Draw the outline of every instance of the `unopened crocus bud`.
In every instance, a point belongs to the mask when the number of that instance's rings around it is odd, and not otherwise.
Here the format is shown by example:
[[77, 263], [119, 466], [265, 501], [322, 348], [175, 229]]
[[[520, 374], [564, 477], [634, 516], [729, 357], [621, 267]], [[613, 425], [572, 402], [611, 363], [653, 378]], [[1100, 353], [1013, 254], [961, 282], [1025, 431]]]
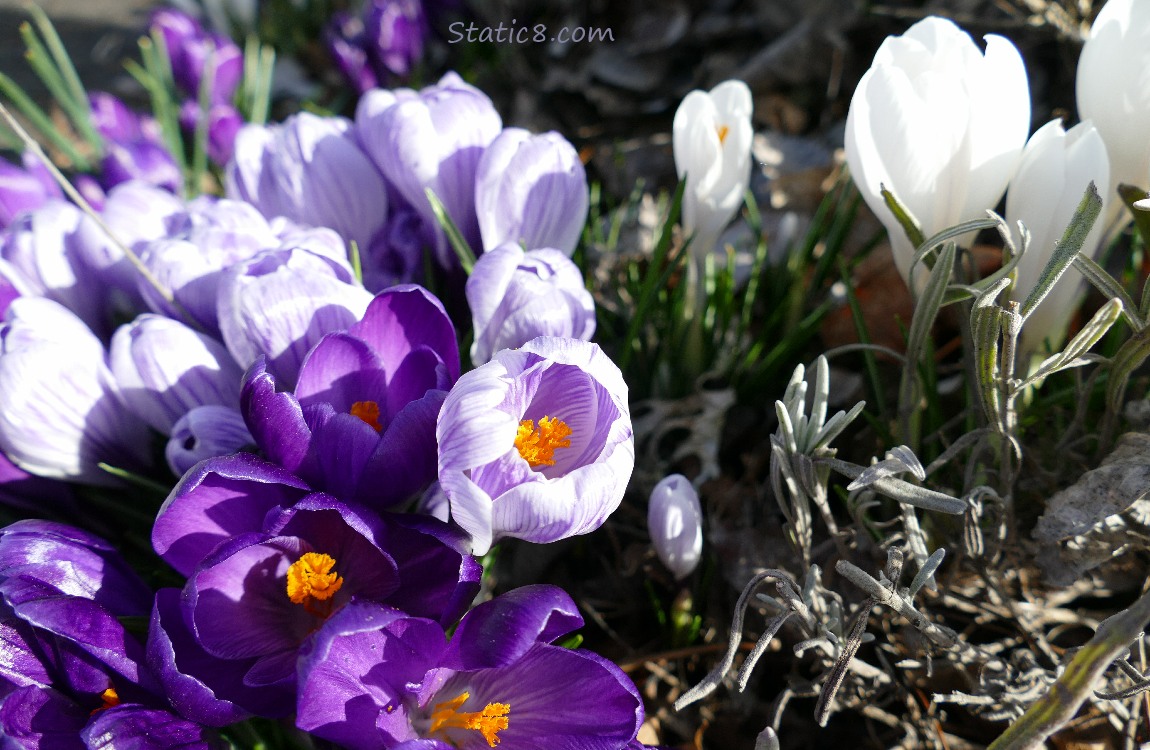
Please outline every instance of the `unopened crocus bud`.
[[218, 308], [219, 325], [225, 345], [242, 367], [248, 367], [262, 355], [267, 355], [269, 366], [279, 381], [289, 388], [294, 387], [301, 363], [309, 350], [327, 333], [345, 330], [362, 318], [372, 295], [356, 282], [348, 265], [301, 249], [265, 251], [231, 267], [220, 281]]
[[132, 180], [139, 180], [175, 193], [180, 192], [183, 184], [183, 176], [172, 155], [162, 144], [141, 138], [132, 141], [124, 142], [109, 142], [106, 146], [105, 154], [101, 164], [104, 187], [110, 188]]
[[648, 513], [648, 528], [654, 548], [660, 559], [679, 581], [684, 578], [694, 570], [700, 560], [702, 548], [702, 512], [698, 496], [690, 481], [680, 474], [673, 474], [660, 481], [651, 494]]
[[328, 52], [345, 78], [360, 95], [380, 84], [368, 57], [363, 19], [346, 12], [336, 12], [325, 28], [323, 36]]
[[[1110, 181], [1106, 148], [1100, 135], [1092, 123], [1086, 120], [1066, 132], [1058, 119], [1041, 127], [1029, 140], [1023, 152], [1018, 171], [1010, 185], [1006, 206], [1006, 218], [1012, 227], [1020, 220], [1030, 232], [1030, 246], [1017, 265], [1017, 282], [1011, 298], [1021, 302], [1033, 290], [1076, 210], [1088, 185], [1093, 182], [1101, 193]], [[1083, 281], [1077, 273], [1067, 273], [1059, 280], [1039, 306], [1029, 316], [1023, 328], [1019, 348], [1024, 368], [1029, 354], [1042, 353], [1045, 338], [1056, 351], [1063, 340], [1071, 317], [1083, 290]], [[1082, 247], [1087, 256], [1095, 251], [1105, 230], [1104, 221], [1097, 220]], [[1104, 211], [1110, 196], [1102, 192]]]
[[104, 347], [83, 322], [55, 301], [37, 297], [23, 297], [12, 301], [0, 332], [0, 391], [5, 395], [0, 407], [0, 447], [21, 469], [40, 476], [101, 484], [115, 484], [117, 480], [98, 466], [100, 462], [138, 472], [148, 458], [148, 431], [133, 415], [122, 408], [111, 372], [106, 368]]
[[198, 98], [199, 90], [210, 67], [212, 78], [209, 101], [213, 103], [223, 103], [231, 101], [243, 72], [243, 56], [238, 47], [226, 36], [205, 31], [199, 23], [189, 15], [175, 9], [165, 8], [156, 12], [152, 17], [151, 28], [160, 32], [163, 36], [174, 80], [190, 98]]
[[465, 293], [472, 312], [475, 336], [471, 351], [472, 362], [476, 366], [486, 363], [501, 349], [517, 348], [539, 336], [550, 336], [589, 341], [595, 330], [594, 300], [585, 286], [581, 271], [563, 252], [549, 248], [524, 252], [518, 245], [509, 243], [496, 248], [480, 256], [466, 284]]
[[475, 204], [484, 248], [490, 249], [506, 243], [521, 243], [528, 248], [555, 247], [570, 256], [574, 251], [586, 221], [589, 202], [589, 191], [583, 166], [575, 149], [565, 138], [554, 132], [536, 135], [519, 128], [507, 128], [490, 143], [479, 162], [476, 180]]
[[[1094, 21], [1078, 62], [1076, 85], [1076, 96], [1080, 117], [1092, 121], [1106, 144], [1111, 166], [1111, 187], [1121, 183], [1147, 188], [1150, 171], [1150, 75], [1150, 5], [1143, 0], [1108, 0]], [[1100, 192], [1106, 187], [1099, 185]]]
[[322, 117], [305, 112], [289, 117], [282, 125], [263, 126], [251, 124], [244, 126], [236, 137], [234, 158], [227, 168], [227, 196], [251, 202], [268, 218], [283, 216], [300, 223], [334, 229], [347, 241], [356, 241], [361, 248], [368, 247], [373, 237], [386, 221], [388, 202], [383, 178], [358, 145], [349, 120], [333, 117]]
[[10, 225], [18, 215], [40, 208], [51, 199], [62, 199], [63, 195], [61, 189], [38, 158], [26, 152], [23, 157], [22, 167], [0, 159], [0, 228]]
[[[208, 111], [207, 149], [209, 158], [216, 164], [223, 166], [227, 164], [233, 156], [235, 141], [240, 129], [244, 124], [243, 118], [235, 107], [225, 103], [211, 105]], [[182, 128], [189, 133], [194, 133], [198, 126], [202, 111], [197, 101], [188, 100], [181, 106], [179, 119]]]
[[178, 420], [195, 407], [212, 404], [238, 409], [240, 388], [243, 372], [220, 342], [190, 328], [177, 320], [153, 314], [145, 314], [120, 327], [111, 339], [109, 363], [126, 406], [138, 417], [162, 434], [169, 434]]
[[427, 30], [421, 0], [371, 0], [365, 15], [365, 46], [368, 54], [375, 64], [377, 77], [385, 71], [395, 76], [406, 77], [421, 58], [423, 53], [423, 40]]
[[447, 73], [436, 85], [424, 88], [414, 95], [400, 94], [386, 98], [386, 108], [379, 98], [370, 98], [357, 109], [356, 132], [363, 147], [387, 180], [422, 217], [429, 241], [441, 266], [456, 266], [455, 256], [435, 218], [425, 190], [431, 189], [441, 201], [450, 217], [473, 248], [479, 248], [480, 236], [475, 204], [475, 181], [478, 164], [484, 150], [502, 129], [502, 122], [490, 99], [482, 92], [466, 83], [455, 73]]
[[[845, 133], [845, 152], [851, 174], [866, 203], [888, 230], [896, 265], [908, 283], [915, 248], [885, 203], [881, 190], [884, 186], [896, 196], [927, 237], [966, 220], [981, 218], [998, 203], [1016, 169], [1029, 130], [1030, 98], [1025, 66], [1017, 49], [1005, 37], [987, 35], [985, 54], [966, 33], [949, 20], [932, 16], [917, 22], [904, 35], [888, 37], [880, 47], [869, 70], [863, 75], [850, 103]], [[926, 278], [921, 263], [914, 274]]]
[[741, 205], [750, 179], [752, 129], [751, 118], [753, 106], [750, 89], [741, 80], [728, 80], [707, 91], [693, 90], [683, 100], [676, 112], [673, 124], [673, 150], [679, 179], [688, 181], [682, 197], [683, 228], [694, 237], [691, 248], [695, 258], [701, 258], [712, 251], [721, 233]]
[[218, 456], [230, 455], [254, 443], [241, 414], [237, 409], [218, 405], [207, 405], [194, 408], [178, 420], [172, 428], [170, 438], [165, 449], [165, 456], [169, 467], [176, 476], [181, 476], [202, 460]]

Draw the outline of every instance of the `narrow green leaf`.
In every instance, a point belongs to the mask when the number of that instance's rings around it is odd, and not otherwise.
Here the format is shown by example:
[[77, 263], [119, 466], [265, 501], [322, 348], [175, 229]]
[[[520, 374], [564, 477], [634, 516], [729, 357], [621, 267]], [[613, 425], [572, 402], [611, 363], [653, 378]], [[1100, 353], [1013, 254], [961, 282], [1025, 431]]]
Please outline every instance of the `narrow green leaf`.
[[971, 336], [974, 348], [975, 366], [977, 381], [976, 390], [988, 422], [1001, 430], [1003, 426], [998, 378], [999, 341], [1004, 319], [1005, 311], [996, 303], [997, 297], [1010, 285], [1010, 280], [1005, 277], [980, 296], [973, 306], [971, 314]]
[[1119, 318], [1122, 312], [1122, 301], [1114, 297], [1108, 301], [1061, 351], [1044, 360], [1022, 385], [1019, 390], [1051, 374], [1070, 367], [1104, 335]]
[[1150, 327], [1136, 333], [1126, 341], [1122, 345], [1115, 354], [1112, 361], [1110, 377], [1107, 383], [1107, 399], [1108, 407], [1115, 413], [1119, 412], [1123, 404], [1127, 384], [1131, 374], [1143, 364], [1150, 356]]
[[437, 221], [445, 233], [460, 262], [465, 273], [470, 275], [476, 261], [474, 253], [448, 213], [445, 206], [431, 188], [426, 188], [425, 192]]
[[925, 237], [919, 225], [897, 198], [885, 185], [881, 185], [880, 190], [885, 203], [900, 225], [913, 246], [918, 247], [923, 244]]
[[[914, 403], [920, 393], [918, 368], [925, 344], [938, 313], [952, 274], [957, 248], [953, 242], [946, 242], [940, 256], [931, 271], [924, 290], [915, 307], [907, 342], [907, 361], [903, 369], [899, 392], [899, 416], [904, 422], [905, 432], [909, 432], [909, 421], [916, 410]], [[913, 447], [917, 441], [904, 434], [905, 441]]]
[[69, 110], [74, 113], [73, 123], [77, 130], [93, 147], [99, 153], [103, 153], [104, 147], [103, 139], [92, 123], [87, 92], [65, 47], [54, 26], [47, 15], [37, 4], [30, 3], [25, 6], [33, 19], [55, 64], [55, 67], [73, 105]]
[[998, 227], [999, 221], [992, 218], [985, 218], [967, 221], [941, 231], [916, 246], [916, 251], [912, 262], [910, 274], [913, 278], [914, 269], [919, 263], [924, 261], [925, 257], [934, 250], [950, 240], [954, 240], [966, 234], [984, 229]]
[[1096, 262], [1086, 255], [1080, 254], [1074, 257], [1074, 266], [1092, 285], [1106, 297], [1120, 300], [1123, 306], [1122, 311], [1135, 331], [1143, 330], [1145, 323], [1138, 311], [1142, 308], [1136, 307], [1133, 300], [1122, 286]]
[[1024, 322], [1047, 295], [1081, 250], [1093, 225], [1102, 210], [1102, 202], [1095, 185], [1092, 181], [1087, 187], [1073, 217], [1056, 246], [1035, 287], [1021, 305], [1020, 313]]
[[84, 171], [91, 167], [90, 161], [77, 150], [68, 136], [60, 132], [49, 116], [8, 76], [0, 72], [0, 93], [12, 102], [13, 106], [23, 114], [42, 137], [49, 142], [52, 147], [63, 153], [75, 168]]

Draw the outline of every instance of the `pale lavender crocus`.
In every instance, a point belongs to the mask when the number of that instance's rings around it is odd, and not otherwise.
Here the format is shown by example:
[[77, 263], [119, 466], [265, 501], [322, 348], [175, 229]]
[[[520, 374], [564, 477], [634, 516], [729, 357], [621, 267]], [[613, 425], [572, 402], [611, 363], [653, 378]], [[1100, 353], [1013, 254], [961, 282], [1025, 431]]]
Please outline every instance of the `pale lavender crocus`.
[[212, 404], [238, 410], [240, 388], [243, 372], [222, 343], [174, 319], [152, 314], [145, 314], [120, 327], [111, 339], [109, 362], [123, 400], [130, 411], [160, 433], [169, 435], [177, 421], [194, 407]]
[[483, 554], [500, 538], [519, 538], [534, 542], [550, 542], [595, 530], [618, 507], [634, 466], [634, 446], [627, 399], [627, 387], [617, 366], [595, 344], [577, 340], [541, 337], [516, 350], [501, 350], [490, 362], [462, 376], [446, 398], [437, 425], [440, 485], [449, 499], [451, 518], [471, 535], [474, 553]]
[[479, 257], [466, 284], [466, 296], [471, 310], [475, 334], [470, 357], [475, 366], [487, 363], [498, 350], [518, 347], [539, 336], [548, 336], [589, 340], [595, 331], [594, 299], [586, 288], [579, 268], [560, 250], [547, 248], [525, 252], [517, 244], [509, 243], [493, 249]]
[[557, 132], [536, 135], [519, 128], [507, 128], [484, 151], [477, 168], [475, 202], [484, 249], [490, 249], [506, 243], [520, 243], [529, 248], [556, 248], [570, 256], [574, 251], [586, 221], [589, 204], [589, 190], [583, 165], [574, 147]]
[[231, 267], [220, 282], [218, 305], [219, 325], [225, 345], [242, 367], [247, 367], [266, 354], [270, 368], [282, 385], [294, 387], [301, 363], [309, 350], [327, 333], [345, 330], [360, 320], [373, 296], [356, 282], [350, 267], [331, 258], [297, 248], [264, 252]]
[[201, 461], [210, 458], [230, 455], [254, 444], [254, 440], [247, 428], [242, 414], [237, 409], [218, 405], [206, 405], [193, 408], [181, 417], [172, 427], [169, 440], [165, 448], [165, 457], [169, 467], [175, 476], [181, 476]]
[[20, 215], [39, 208], [53, 198], [62, 199], [63, 195], [61, 189], [41, 162], [29, 152], [24, 152], [21, 167], [4, 160], [0, 160], [0, 229], [9, 225]]
[[654, 549], [662, 562], [674, 575], [677, 581], [687, 577], [699, 563], [702, 549], [702, 513], [698, 495], [690, 481], [681, 474], [672, 474], [659, 482], [651, 493], [648, 510], [648, 528]]
[[304, 112], [288, 118], [283, 124], [266, 126], [251, 124], [244, 126], [236, 137], [234, 159], [227, 167], [226, 190], [228, 197], [246, 200], [254, 205], [268, 218], [283, 216], [300, 223], [334, 229], [347, 241], [354, 241], [362, 248], [368, 247], [373, 237], [386, 221], [388, 204], [384, 180], [357, 143], [350, 121], [343, 118], [323, 117]]
[[7, 311], [7, 321], [0, 329], [0, 392], [5, 396], [0, 408], [0, 448], [21, 468], [36, 475], [99, 484], [115, 484], [113, 477], [97, 465], [101, 462], [136, 471], [146, 467], [149, 434], [143, 424], [123, 407], [111, 373], [105, 363], [104, 347], [81, 320], [56, 302], [44, 298], [24, 297], [14, 300]]
[[455, 257], [433, 214], [426, 190], [431, 189], [444, 205], [448, 214], [473, 248], [479, 248], [480, 236], [475, 204], [475, 179], [481, 154], [501, 131], [502, 122], [490, 99], [483, 92], [465, 83], [456, 73], [447, 73], [436, 85], [427, 87], [414, 94], [400, 93], [388, 97], [387, 106], [379, 98], [370, 98], [356, 109], [356, 130], [360, 143], [387, 180], [422, 217], [428, 242], [435, 250], [438, 262], [447, 268], [455, 265]]

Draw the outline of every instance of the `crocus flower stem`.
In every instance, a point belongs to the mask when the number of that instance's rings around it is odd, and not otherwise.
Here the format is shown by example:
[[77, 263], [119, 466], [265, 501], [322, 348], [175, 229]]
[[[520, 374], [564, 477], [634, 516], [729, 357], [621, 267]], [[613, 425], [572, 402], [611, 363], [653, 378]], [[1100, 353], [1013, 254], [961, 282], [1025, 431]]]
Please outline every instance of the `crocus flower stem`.
[[27, 150], [31, 151], [45, 166], [64, 191], [84, 213], [93, 219], [100, 228], [126, 257], [136, 270], [165, 300], [179, 311], [185, 322], [194, 327], [195, 322], [174, 298], [170, 290], [166, 289], [151, 273], [133, 250], [119, 240], [107, 225], [99, 213], [95, 211], [84, 197], [59, 170], [44, 152], [37, 142], [2, 103], [0, 103], [0, 115], [21, 140]]

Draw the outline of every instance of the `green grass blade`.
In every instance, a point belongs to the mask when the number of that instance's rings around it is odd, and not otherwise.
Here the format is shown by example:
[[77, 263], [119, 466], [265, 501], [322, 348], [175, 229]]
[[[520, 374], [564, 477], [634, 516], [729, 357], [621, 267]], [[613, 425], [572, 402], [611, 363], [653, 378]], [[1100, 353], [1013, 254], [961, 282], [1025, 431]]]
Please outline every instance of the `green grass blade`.
[[77, 150], [69, 138], [59, 131], [48, 115], [8, 76], [0, 72], [0, 93], [12, 102], [13, 106], [24, 115], [42, 138], [50, 143], [53, 148], [63, 153], [75, 168], [82, 171], [90, 169], [91, 162]]
[[431, 188], [427, 188], [425, 192], [437, 221], [447, 236], [449, 242], [459, 259], [465, 273], [470, 274], [476, 261], [476, 256], [448, 213], [445, 206]]
[[1102, 209], [1102, 201], [1098, 194], [1096, 187], [1092, 181], [1088, 186], [1069, 224], [1057, 244], [1049, 261], [1041, 273], [1038, 283], [1021, 305], [1020, 313], [1024, 322], [1047, 295], [1057, 281], [1078, 255]]

